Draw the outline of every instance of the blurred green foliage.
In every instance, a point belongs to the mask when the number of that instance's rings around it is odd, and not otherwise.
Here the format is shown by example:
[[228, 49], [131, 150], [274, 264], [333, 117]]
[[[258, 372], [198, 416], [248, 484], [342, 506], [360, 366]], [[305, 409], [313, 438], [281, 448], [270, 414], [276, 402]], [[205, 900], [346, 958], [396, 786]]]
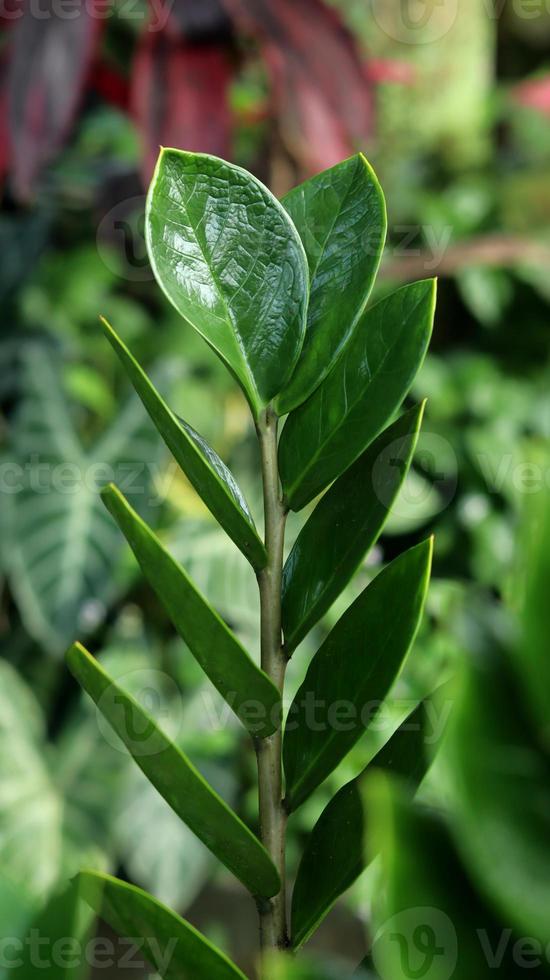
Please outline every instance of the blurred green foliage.
[[[0, 907], [5, 929], [22, 935], [55, 887], [85, 861], [99, 868], [122, 869], [133, 880], [183, 912], [214, 872], [209, 857], [99, 730], [95, 713], [67, 677], [60, 658], [69, 639], [84, 628], [115, 674], [154, 667], [160, 687], [158, 711], [182, 711], [181, 734], [186, 750], [222, 794], [253, 821], [253, 757], [170, 629], [151, 590], [140, 581], [119, 535], [95, 514], [95, 483], [66, 494], [46, 478], [46, 489], [12, 492], [21, 467], [27, 480], [38, 466], [116, 464], [146, 458], [151, 468], [139, 477], [152, 522], [215, 606], [251, 650], [256, 649], [257, 599], [254, 576], [242, 556], [217, 528], [186, 481], [163, 454], [99, 328], [98, 314], [105, 314], [156, 378], [174, 410], [193, 424], [236, 472], [254, 510], [259, 500], [256, 452], [244, 399], [214, 355], [163, 301], [144, 262], [137, 136], [125, 115], [92, 102], [82, 116], [74, 140], [49, 171], [47, 183], [31, 206], [17, 206], [6, 193], [0, 220], [4, 314], [0, 328], [2, 599], [0, 614], [0, 860]], [[548, 463], [541, 449], [550, 437], [550, 140], [547, 115], [514, 99], [516, 85], [544, 71], [550, 32], [548, 17], [536, 24], [514, 16], [511, 3], [494, 19], [480, 0], [461, 1], [456, 21], [439, 39], [413, 45], [391, 35], [372, 13], [382, 5], [336, 0], [371, 58], [400, 65], [397, 77], [378, 84], [376, 138], [365, 150], [380, 175], [390, 206], [390, 236], [380, 289], [420, 276], [442, 274], [434, 344], [412, 395], [429, 395], [427, 416], [415, 465], [382, 541], [359, 575], [291, 662], [288, 697], [295, 695], [315, 646], [380, 565], [433, 529], [436, 535], [434, 579], [414, 657], [394, 692], [392, 721], [397, 727], [408, 707], [448, 675], [479, 637], [479, 621], [494, 616], [497, 601], [513, 592], [514, 553], [524, 503], [550, 480]], [[238, 79], [233, 102], [243, 108], [237, 145], [240, 162], [291, 182], [263, 122], [246, 124], [265, 97], [264, 80], [252, 71]], [[363, 740], [330, 780], [290, 821], [290, 858], [335, 790], [358, 773], [376, 750], [376, 732]], [[345, 900], [364, 923], [370, 913], [371, 883], [367, 873]], [[424, 791], [431, 801], [445, 802], [445, 780], [434, 770]], [[289, 545], [302, 522], [291, 515]], [[168, 863], [164, 843], [173, 840]]]

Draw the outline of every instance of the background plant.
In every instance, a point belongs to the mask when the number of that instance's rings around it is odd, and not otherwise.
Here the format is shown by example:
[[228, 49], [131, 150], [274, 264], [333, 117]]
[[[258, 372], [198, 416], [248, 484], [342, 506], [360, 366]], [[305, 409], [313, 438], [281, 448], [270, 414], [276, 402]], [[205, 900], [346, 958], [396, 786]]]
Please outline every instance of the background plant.
[[[293, 655], [287, 674], [290, 694], [298, 687], [309, 659], [345, 608], [382, 565], [434, 528], [438, 542], [426, 618], [396, 690], [399, 699], [420, 700], [479, 637], [473, 610], [491, 615], [496, 597], [507, 589], [521, 500], [530, 484], [525, 468], [525, 439], [548, 437], [546, 246], [548, 165], [545, 89], [547, 13], [526, 21], [516, 4], [507, 4], [492, 18], [485, 2], [461, 4], [451, 29], [435, 41], [410, 45], [382, 30], [370, 5], [342, 3], [339, 9], [367, 64], [376, 111], [366, 149], [382, 178], [391, 205], [388, 243], [372, 301], [409, 279], [438, 274], [440, 313], [434, 342], [413, 390], [413, 399], [428, 397], [427, 415], [411, 471], [414, 482], [398, 499], [381, 539], [344, 593]], [[32, 373], [24, 366], [27, 340], [42, 354], [34, 359], [36, 383], [44, 363], [43, 396], [50, 397], [48, 364], [53, 364], [69, 419], [87, 450], [113, 423], [129, 391], [116, 357], [97, 330], [97, 310], [108, 313], [171, 404], [199, 430], [236, 471], [259, 526], [261, 519], [254, 434], [246, 407], [228, 373], [195, 332], [181, 329], [179, 318], [152, 282], [140, 227], [144, 133], [131, 114], [115, 105], [94, 72], [63, 146], [34, 179], [32, 197], [25, 205], [15, 204], [13, 163], [3, 187], [0, 233], [3, 246], [0, 285], [4, 312], [1, 336], [2, 439], [7, 459], [27, 460], [17, 443]], [[78, 807], [86, 820], [98, 820], [98, 837], [121, 805], [106, 865], [180, 910], [247, 968], [255, 941], [254, 916], [233, 881], [190, 834], [173, 838], [173, 869], [154, 854], [158, 837], [152, 832], [139, 860], [131, 859], [137, 801], [148, 785], [133, 776], [116, 782], [121, 804], [106, 807], [91, 768], [84, 767], [81, 780], [62, 782], [56, 811]], [[136, 568], [120, 546], [112, 586], [79, 570], [83, 602], [63, 627], [65, 638], [77, 633], [98, 650], [138, 649], [165, 675], [173, 676], [194, 720], [186, 728], [198, 731], [205, 684]], [[148, 519], [250, 650], [257, 641], [257, 589], [253, 572], [177, 471], [160, 469], [161, 492]], [[24, 602], [10, 548], [2, 548], [3, 583], [0, 643], [2, 658], [16, 668], [20, 682], [40, 702], [44, 720], [35, 748], [49, 768], [65, 732], [76, 739], [70, 720], [79, 704], [78, 687], [67, 682], [61, 658], [66, 640], [45, 644], [54, 624], [42, 631], [28, 612], [37, 603], [47, 617], [51, 609], [39, 594]], [[273, 128], [261, 60], [239, 44], [246, 56], [232, 83], [233, 157], [282, 193], [296, 182], [296, 165]], [[254, 757], [238, 723], [185, 741], [185, 749], [218, 789], [253, 822], [256, 809]], [[309, 941], [309, 949], [321, 949], [323, 964], [335, 947], [347, 947], [347, 968], [360, 959], [372, 909], [369, 878], [360, 877]], [[297, 811], [288, 829], [289, 876], [293, 878], [311, 826], [339, 787], [360, 772], [379, 744], [374, 730], [361, 739], [327, 782]], [[0, 765], [4, 791], [0, 807], [1, 889], [8, 889], [8, 909], [24, 891], [29, 866], [14, 868], [10, 844], [14, 770], [6, 761], [18, 752], [19, 726], [5, 728]], [[138, 35], [121, 11], [103, 24], [102, 63], [125, 77]], [[57, 847], [33, 852], [32, 864], [49, 884], [32, 905], [38, 911], [57, 884], [89, 858], [84, 854]], [[431, 774], [424, 792], [445, 807], [444, 786]], [[42, 518], [24, 529], [27, 554], [42, 531]], [[52, 92], [54, 61], [46, 60], [42, 89]], [[290, 545], [301, 523], [290, 514], [286, 527]], [[155, 820], [169, 819], [169, 808], [157, 797]], [[47, 494], [35, 494], [36, 515], [47, 512]], [[33, 116], [18, 114], [12, 122], [28, 129]], [[196, 88], [177, 104], [199, 104]], [[325, 67], [326, 53], [317, 34], [314, 47]], [[81, 564], [92, 555], [85, 543], [77, 552]], [[194, 867], [191, 878], [171, 870]], [[3, 36], [11, 44], [16, 20]], [[140, 841], [152, 823], [142, 820]], [[33, 591], [40, 579], [25, 575]], [[2, 492], [1, 513], [11, 503]], [[464, 78], [476, 79], [466, 94]], [[64, 88], [78, 88], [74, 75]], [[158, 466], [171, 466], [165, 453]]]

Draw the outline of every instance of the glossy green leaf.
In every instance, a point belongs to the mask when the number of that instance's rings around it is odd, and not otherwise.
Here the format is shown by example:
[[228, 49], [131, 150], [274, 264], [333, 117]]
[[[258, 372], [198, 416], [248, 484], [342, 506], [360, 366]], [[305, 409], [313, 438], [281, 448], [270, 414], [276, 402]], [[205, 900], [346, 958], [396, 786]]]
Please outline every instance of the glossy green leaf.
[[418, 629], [428, 586], [432, 554], [432, 538], [404, 553], [388, 565], [360, 595], [335, 626], [313, 659], [289, 712], [283, 746], [287, 789], [287, 806], [292, 811], [303, 803], [344, 758], [369, 725], [398, 675]]
[[300, 238], [286, 211], [265, 186], [243, 169], [210, 155], [165, 149], [161, 152], [148, 197], [146, 212], [146, 236], [150, 260], [159, 285], [182, 316], [207, 340], [229, 367], [243, 387], [255, 415], [280, 392], [291, 375], [303, 345], [309, 285], [307, 261]]
[[173, 413], [130, 352], [106, 320], [102, 319], [106, 336], [120, 359], [135, 389], [159, 432], [181, 468], [203, 501], [230, 537], [258, 571], [265, 566], [267, 558], [264, 546], [256, 530], [253, 518], [245, 499], [232, 474], [220, 458], [193, 428]]
[[250, 732], [258, 737], [266, 737], [278, 728], [280, 721], [280, 696], [274, 684], [253, 661], [232, 632], [194, 585], [183, 569], [165, 549], [147, 524], [136, 514], [116, 487], [110, 485], [102, 493], [102, 498], [131, 547], [145, 575], [183, 639], [209, 678]]
[[320, 501], [298, 536], [284, 567], [282, 611], [286, 651], [290, 653], [328, 609], [347, 584], [368, 551], [380, 534], [395, 499], [410, 467], [425, 409], [423, 404], [405, 414], [386, 430], [333, 485]]
[[434, 745], [428, 753], [428, 741], [433, 731], [432, 702], [428, 700], [419, 705], [408, 717], [358, 777], [347, 784], [337, 793], [322, 813], [307, 842], [298, 871], [292, 899], [292, 947], [297, 949], [307, 941], [342, 894], [352, 885], [367, 866], [371, 858], [368, 848], [368, 815], [364, 795], [365, 787], [374, 769], [382, 769], [405, 778], [412, 790], [416, 790], [426, 773], [433, 756]]
[[427, 280], [403, 287], [368, 309], [359, 322], [350, 341], [331, 372], [308, 400], [289, 416], [282, 433], [279, 450], [279, 465], [286, 501], [293, 510], [300, 510], [352, 464], [377, 435], [397, 410], [408, 392], [425, 355], [431, 334], [435, 307], [436, 285], [435, 280]]
[[550, 759], [537, 743], [530, 717], [526, 717], [523, 691], [505, 656], [494, 647], [472, 659], [468, 665], [446, 741], [444, 760], [456, 841], [472, 878], [500, 912], [507, 924], [516, 928], [521, 935], [533, 936], [545, 945], [550, 944], [548, 852], [550, 847]]
[[159, 728], [151, 716], [105, 672], [99, 663], [79, 644], [74, 644], [67, 656], [70, 670], [97, 705], [99, 709], [149, 780], [178, 815], [228, 869], [255, 895], [270, 897], [278, 892], [280, 885], [278, 874], [269, 856], [259, 841], [222, 799], [211, 788], [185, 755]]
[[143, 944], [140, 950], [164, 980], [246, 980], [243, 973], [224, 954], [190, 924], [143, 890], [113, 877], [84, 871], [79, 876], [80, 887], [84, 898], [94, 910], [104, 920], [123, 938], [132, 939], [138, 937]]
[[435, 980], [490, 980], [498, 973], [507, 980], [518, 980], [526, 974], [525, 964], [537, 979], [548, 975], [544, 966], [533, 961], [531, 940], [527, 959], [517, 959], [517, 938], [509, 927], [510, 920], [501, 923], [475, 890], [440, 817], [414, 806], [386, 776], [377, 774], [369, 790], [370, 804], [369, 818], [372, 829], [373, 854], [381, 854], [382, 878], [374, 911], [372, 958], [376, 971], [383, 980], [409, 980], [413, 977], [429, 977]]
[[291, 381], [278, 398], [277, 407], [280, 414], [286, 414], [306, 399], [328, 374], [351, 335], [368, 299], [379, 265], [386, 235], [387, 221], [384, 197], [376, 176], [364, 156], [359, 154], [313, 177], [292, 190], [281, 200], [300, 234], [307, 256], [311, 283], [306, 332], [302, 352]]

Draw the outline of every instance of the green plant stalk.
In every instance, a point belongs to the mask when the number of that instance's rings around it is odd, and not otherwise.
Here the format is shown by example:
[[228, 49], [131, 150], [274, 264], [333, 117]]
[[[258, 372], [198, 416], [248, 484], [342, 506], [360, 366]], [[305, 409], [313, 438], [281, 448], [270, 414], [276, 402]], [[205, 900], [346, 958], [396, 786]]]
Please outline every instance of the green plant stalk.
[[[266, 567], [258, 573], [261, 614], [261, 658], [262, 668], [283, 695], [286, 666], [287, 662], [282, 642], [281, 602], [284, 538], [287, 512], [283, 504], [278, 471], [277, 450], [278, 416], [268, 407], [261, 415], [256, 425], [261, 453], [264, 500], [265, 542], [268, 559]], [[272, 736], [256, 740], [258, 767], [260, 826], [261, 839], [278, 870], [281, 880], [281, 892], [270, 901], [258, 903], [260, 919], [260, 941], [263, 955], [274, 949], [286, 949], [289, 944], [287, 929], [286, 895], [285, 844], [287, 816], [283, 804], [282, 756], [282, 726]]]

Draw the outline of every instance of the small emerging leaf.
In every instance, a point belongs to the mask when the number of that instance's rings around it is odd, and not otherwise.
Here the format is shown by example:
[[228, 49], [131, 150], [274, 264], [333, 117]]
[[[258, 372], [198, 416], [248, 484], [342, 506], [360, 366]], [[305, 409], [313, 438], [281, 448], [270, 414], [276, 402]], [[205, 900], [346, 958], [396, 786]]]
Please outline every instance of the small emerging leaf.
[[376, 176], [364, 156], [359, 154], [317, 175], [290, 191], [282, 201], [300, 234], [308, 260], [311, 283], [306, 332], [302, 352], [291, 381], [278, 398], [277, 407], [280, 414], [286, 414], [308, 398], [330, 371], [351, 335], [368, 299], [378, 269], [386, 235], [387, 223], [384, 197]]
[[176, 416], [162, 398], [131, 353], [106, 320], [102, 318], [105, 334], [122, 363], [135, 389], [159, 432], [181, 468], [203, 501], [230, 537], [258, 571], [265, 566], [267, 558], [264, 546], [258, 535], [247, 503], [232, 474], [219, 457], [194, 429]]
[[284, 739], [284, 761], [287, 784], [287, 807], [295, 811], [340, 763], [370, 724], [399, 674], [419, 626], [428, 585], [432, 554], [432, 538], [406, 552], [386, 567], [360, 595], [335, 626], [313, 659], [289, 712]]
[[405, 778], [414, 792], [425, 775], [433, 756], [434, 745], [429, 756], [427, 750], [427, 741], [430, 734], [431, 719], [427, 713], [430, 698], [413, 711], [358, 777], [343, 787], [326, 807], [308, 839], [299, 868], [292, 899], [292, 948], [297, 949], [306, 942], [328, 913], [336, 901], [355, 881], [367, 866], [371, 859], [367, 846], [368, 838], [367, 810], [364, 797], [365, 786], [374, 770], [382, 769]]
[[146, 234], [149, 256], [157, 281], [173, 305], [223, 359], [242, 386], [255, 416], [281, 391], [291, 375], [301, 350], [305, 329], [308, 288], [307, 261], [299, 235], [284, 208], [264, 185], [244, 170], [213, 156], [165, 148], [161, 153], [149, 193], [146, 211]]
[[78, 877], [83, 897], [95, 912], [123, 938], [130, 939], [137, 937], [143, 942], [142, 952], [164, 980], [246, 980], [244, 974], [216, 947], [189, 923], [144, 891], [137, 887], [107, 875], [84, 871]]
[[405, 414], [386, 430], [333, 485], [321, 500], [299, 534], [285, 565], [283, 576], [282, 612], [286, 651], [290, 654], [328, 609], [350, 580], [367, 551], [376, 542], [411, 464], [423, 416], [424, 403]]
[[282, 433], [279, 450], [279, 465], [286, 501], [293, 511], [300, 510], [352, 464], [372, 441], [401, 405], [424, 359], [433, 326], [436, 287], [435, 280], [427, 280], [403, 287], [367, 310], [357, 325], [349, 342], [331, 372], [308, 400], [289, 416]]
[[160, 794], [178, 815], [223, 864], [255, 895], [269, 898], [278, 892], [280, 887], [279, 876], [269, 856], [257, 838], [209, 785], [184, 754], [159, 728], [151, 716], [106, 673], [98, 662], [80, 644], [74, 644], [67, 656], [69, 668], [84, 689], [94, 701], [115, 732], [125, 745], [137, 764]]

